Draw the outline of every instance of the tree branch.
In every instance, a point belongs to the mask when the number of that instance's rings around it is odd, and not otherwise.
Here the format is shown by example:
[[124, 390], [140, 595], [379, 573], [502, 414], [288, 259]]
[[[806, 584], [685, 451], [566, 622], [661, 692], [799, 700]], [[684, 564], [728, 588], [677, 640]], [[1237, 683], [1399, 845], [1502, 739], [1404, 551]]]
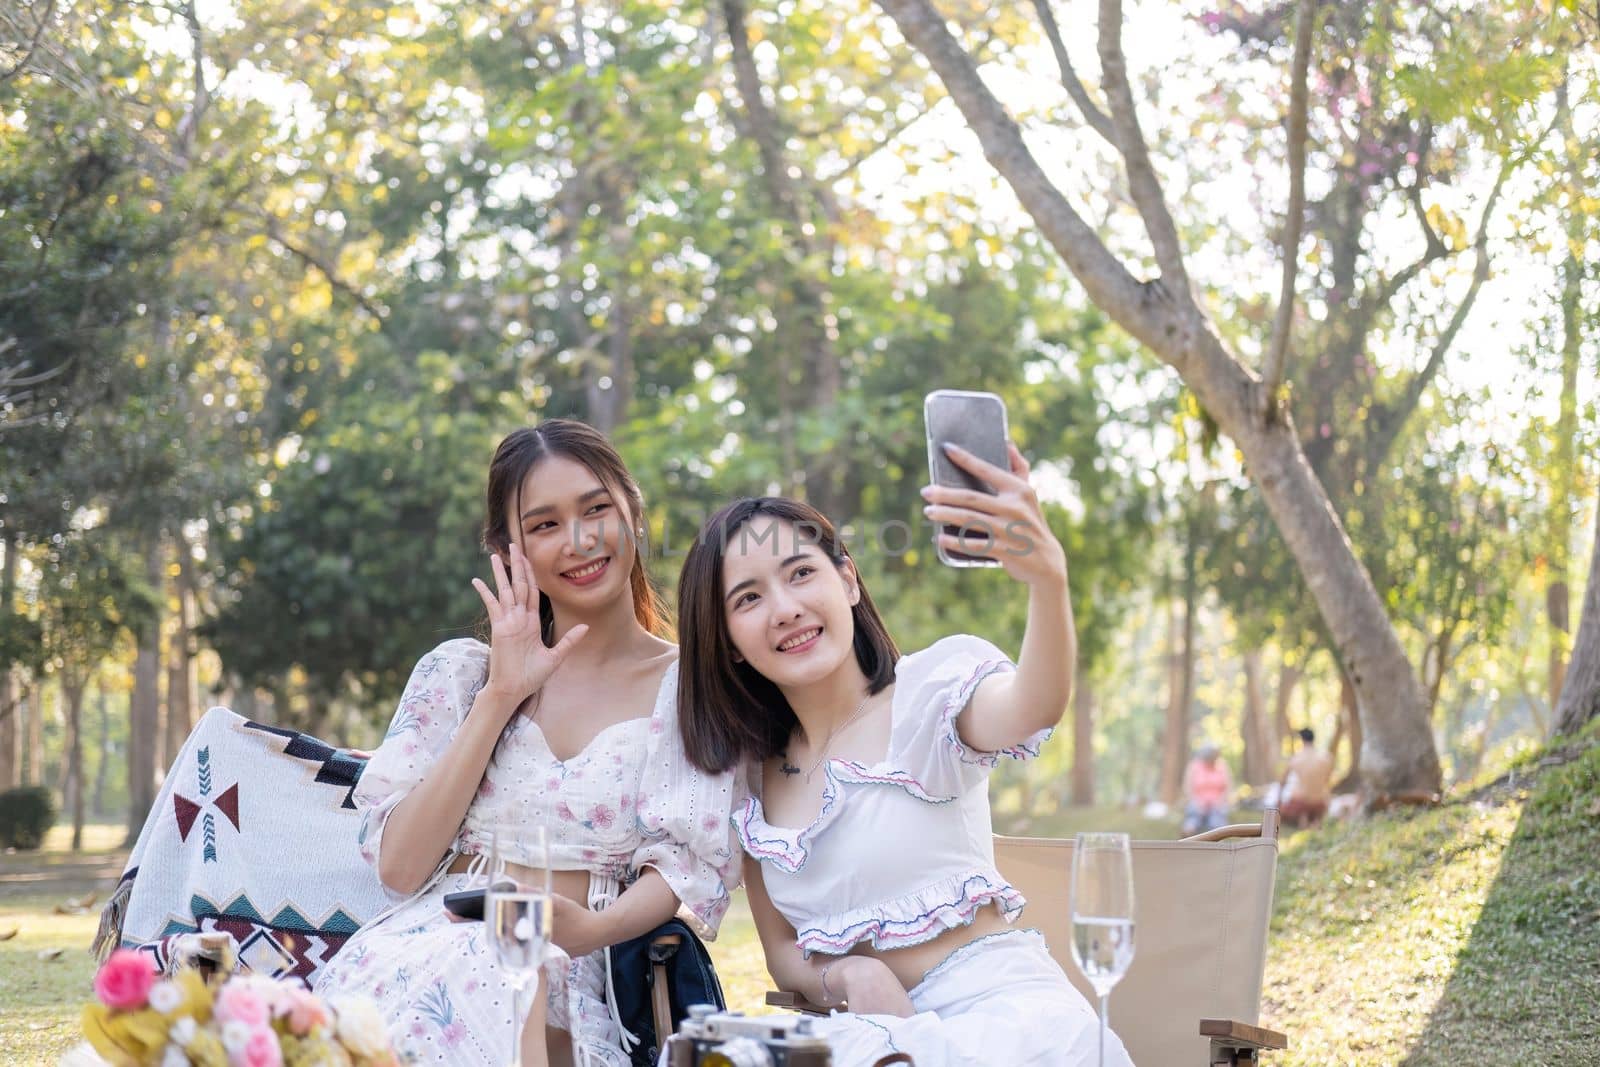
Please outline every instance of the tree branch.
[[983, 82], [972, 59], [956, 41], [929, 0], [877, 0], [908, 42], [925, 56], [978, 139], [990, 164], [1006, 179], [1044, 235], [1084, 287], [1088, 296], [1129, 332], [1175, 365], [1183, 364], [1185, 345], [1175, 342], [1173, 334], [1186, 327], [1181, 312], [1193, 309], [1186, 294], [1182, 307], [1165, 286], [1141, 284], [1111, 252], [1046, 175], [1024, 141], [1020, 128]]
[[[4, 83], [22, 72], [28, 65], [38, 48], [45, 31], [53, 16], [56, 0], [47, 0], [43, 11], [39, 17], [32, 36], [23, 54], [9, 70], [0, 73], [0, 83]], [[15, 26], [14, 19], [8, 18], [4, 21]]]
[[1520, 160], [1512, 159], [1504, 162], [1485, 204], [1473, 242], [1476, 258], [1470, 284], [1446, 327], [1436, 340], [1424, 365], [1410, 380], [1401, 396], [1372, 419], [1378, 428], [1370, 448], [1371, 468], [1376, 468], [1388, 453], [1403, 426], [1442, 367], [1444, 360], [1471, 311], [1482, 287], [1489, 275], [1490, 259], [1487, 243], [1487, 231], [1505, 184]]
[[1094, 103], [1078, 76], [1072, 64], [1053, 13], [1050, 0], [1035, 0], [1035, 6], [1041, 26], [1052, 47], [1059, 68], [1061, 83], [1079, 109], [1088, 125], [1110, 144], [1116, 146], [1116, 138], [1110, 118]]
[[297, 244], [283, 233], [277, 219], [258, 213], [257, 218], [264, 223], [264, 235], [322, 274], [332, 287], [348, 296], [381, 324], [386, 321], [387, 312], [339, 274], [336, 268], [312, 250]]
[[1280, 409], [1278, 395], [1285, 378], [1294, 308], [1299, 246], [1304, 221], [1305, 187], [1304, 175], [1307, 132], [1307, 79], [1313, 34], [1315, 30], [1316, 0], [1298, 0], [1291, 82], [1291, 99], [1287, 126], [1290, 191], [1282, 243], [1282, 276], [1279, 301], [1266, 358], [1262, 399], [1264, 416], [1271, 417]]
[[1191, 290], [1183, 261], [1177, 231], [1149, 156], [1148, 149], [1139, 126], [1120, 36], [1123, 18], [1121, 0], [1099, 0], [1099, 49], [1102, 67], [1103, 90], [1107, 96], [1117, 147], [1126, 167], [1131, 195], [1151, 240], [1163, 279], [1170, 288], [1187, 293]]

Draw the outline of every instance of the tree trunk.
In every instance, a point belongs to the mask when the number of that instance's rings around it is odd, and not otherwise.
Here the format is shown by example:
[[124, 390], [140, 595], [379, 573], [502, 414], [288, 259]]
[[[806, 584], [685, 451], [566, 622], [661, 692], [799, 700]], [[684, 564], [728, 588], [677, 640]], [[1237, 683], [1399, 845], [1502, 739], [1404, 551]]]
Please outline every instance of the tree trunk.
[[1080, 663], [1073, 700], [1073, 730], [1074, 742], [1071, 775], [1071, 803], [1075, 806], [1092, 806], [1095, 802], [1095, 786], [1093, 736], [1095, 702], [1092, 690], [1082, 672]]
[[69, 671], [62, 679], [65, 727], [63, 749], [62, 797], [64, 810], [70, 812], [72, 823], [71, 851], [78, 852], [82, 847], [84, 816], [84, 777], [81, 729], [85, 680]]
[[174, 537], [178, 567], [178, 574], [174, 583], [178, 609], [170, 639], [167, 681], [167, 694], [163, 752], [157, 768], [164, 774], [176, 759], [193, 727], [196, 699], [192, 649], [194, 621], [193, 596], [194, 568], [189, 543], [180, 533]]
[[45, 710], [45, 692], [42, 684], [36, 683], [24, 689], [19, 706], [24, 713], [25, 759], [23, 785], [45, 785], [44, 767], [43, 720]]
[[1270, 740], [1270, 724], [1266, 721], [1265, 704], [1262, 688], [1262, 653], [1256, 648], [1244, 653], [1242, 658], [1245, 689], [1241, 727], [1244, 750], [1243, 778], [1250, 785], [1263, 785], [1275, 779], [1276, 759]]
[[1347, 675], [1341, 673], [1341, 723], [1350, 746], [1350, 764], [1345, 776], [1333, 787], [1336, 793], [1356, 792], [1361, 786], [1363, 761], [1366, 751], [1363, 742], [1363, 717], [1359, 693]]
[[1273, 719], [1275, 743], [1272, 750], [1274, 760], [1281, 760], [1287, 755], [1295, 729], [1290, 721], [1289, 708], [1294, 691], [1303, 676], [1302, 669], [1285, 663], [1280, 665], [1277, 687], [1275, 694]]
[[1161, 800], [1168, 805], [1177, 804], [1181, 798], [1183, 775], [1187, 761], [1189, 724], [1194, 682], [1194, 639], [1197, 592], [1196, 571], [1196, 549], [1193, 525], [1191, 520], [1186, 526], [1185, 570], [1183, 584], [1183, 614], [1180, 646], [1169, 604], [1169, 646], [1176, 649], [1169, 675], [1169, 698], [1164, 735], [1161, 792]]
[[1597, 515], [1595, 541], [1579, 627], [1561, 695], [1554, 717], [1554, 733], [1558, 735], [1575, 733], [1600, 714], [1600, 515]]
[[[1368, 779], [1379, 793], [1439, 789], [1442, 774], [1420, 685], [1380, 598], [1305, 455], [1288, 412], [1263, 402], [1261, 382], [1228, 348], [1201, 307], [1179, 262], [1169, 218], [1152, 225], [1151, 216], [1164, 213], [1142, 141], [1137, 130], [1119, 132], [1119, 147], [1132, 177], [1148, 178], [1140, 208], [1163, 266], [1161, 280], [1141, 283], [1107, 247], [1033, 157], [1015, 120], [984, 84], [975, 65], [929, 0], [879, 0], [905, 37], [928, 61], [976, 134], [990, 163], [1009, 183], [1025, 209], [1098, 307], [1176, 370], [1223, 433], [1233, 441], [1304, 578], [1368, 716], [1362, 762]], [[1122, 100], [1123, 125], [1130, 123], [1129, 104]]]
[[[19, 687], [10, 664], [0, 665], [0, 792], [21, 784]], [[17, 571], [14, 533], [8, 525], [0, 534], [0, 550], [4, 555], [0, 568], [0, 619], [9, 619], [13, 612]]]
[[[1547, 620], [1551, 629], [1547, 687], [1550, 706], [1555, 709], [1562, 695], [1571, 637], [1569, 579], [1573, 516], [1579, 471], [1577, 448], [1577, 389], [1585, 320], [1581, 300], [1585, 264], [1578, 254], [1585, 241], [1583, 213], [1570, 211], [1568, 221], [1568, 251], [1564, 261], [1560, 305], [1562, 320], [1562, 383], [1553, 446], [1550, 512], [1552, 517], [1546, 555], [1548, 562], [1546, 596]], [[1557, 125], [1566, 146], [1578, 145], [1572, 124], [1568, 85], [1564, 81], [1557, 92]], [[1568, 192], [1575, 197], [1584, 194], [1584, 158], [1570, 158]]]
[[[156, 791], [157, 751], [160, 737], [161, 621], [163, 598], [158, 595], [156, 611], [139, 643], [134, 672], [134, 688], [131, 696], [128, 753], [128, 843], [135, 842], [153, 803]], [[152, 536], [145, 552], [147, 580], [153, 590], [163, 590], [163, 557], [159, 537]]]
[[98, 756], [93, 793], [90, 808], [97, 818], [103, 818], [106, 814], [105, 796], [111, 755], [110, 730], [110, 710], [107, 689], [103, 677], [97, 685], [98, 737]]
[[1547, 561], [1546, 611], [1551, 634], [1548, 670], [1548, 694], [1553, 708], [1562, 695], [1570, 638], [1570, 596], [1568, 583], [1575, 489], [1578, 474], [1577, 439], [1577, 388], [1584, 320], [1579, 298], [1584, 265], [1570, 250], [1564, 265], [1564, 284], [1560, 303], [1563, 321], [1562, 384], [1554, 444], [1550, 537], [1546, 551]]

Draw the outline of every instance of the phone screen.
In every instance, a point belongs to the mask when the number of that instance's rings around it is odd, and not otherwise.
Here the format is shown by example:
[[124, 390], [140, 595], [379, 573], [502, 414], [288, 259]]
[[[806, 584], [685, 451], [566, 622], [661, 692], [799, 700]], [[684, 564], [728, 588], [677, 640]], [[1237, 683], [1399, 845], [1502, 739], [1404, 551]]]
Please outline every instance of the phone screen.
[[[1010, 467], [1007, 445], [1009, 437], [1004, 402], [994, 393], [939, 390], [927, 395], [924, 405], [931, 481], [934, 485], [968, 489], [993, 494], [994, 488], [957, 466], [944, 452], [943, 444], [952, 443], [1004, 470]], [[939, 559], [952, 566], [999, 566], [998, 561], [973, 556], [939, 547]], [[945, 526], [943, 530], [953, 535], [961, 533], [959, 527]]]

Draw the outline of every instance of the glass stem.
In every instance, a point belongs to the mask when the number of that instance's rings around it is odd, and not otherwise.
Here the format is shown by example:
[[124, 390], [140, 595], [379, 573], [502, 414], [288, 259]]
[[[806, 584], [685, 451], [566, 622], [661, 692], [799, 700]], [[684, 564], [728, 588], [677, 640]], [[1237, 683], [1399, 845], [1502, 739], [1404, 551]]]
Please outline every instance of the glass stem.
[[1099, 994], [1099, 1016], [1100, 1026], [1099, 1030], [1098, 1061], [1099, 1067], [1105, 1067], [1105, 1040], [1108, 1027], [1108, 1008], [1109, 992]]
[[527, 983], [519, 981], [513, 987], [512, 1005], [513, 1009], [513, 1039], [510, 1063], [510, 1067], [522, 1067], [522, 1049], [526, 1024], [525, 1012], [526, 987]]

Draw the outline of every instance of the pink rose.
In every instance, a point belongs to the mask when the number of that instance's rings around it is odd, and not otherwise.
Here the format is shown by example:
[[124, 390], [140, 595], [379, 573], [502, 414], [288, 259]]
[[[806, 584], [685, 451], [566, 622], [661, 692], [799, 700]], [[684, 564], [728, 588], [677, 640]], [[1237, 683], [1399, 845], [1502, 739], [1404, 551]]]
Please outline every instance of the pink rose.
[[235, 1061], [242, 1067], [281, 1067], [283, 1061], [280, 1046], [276, 1036], [269, 1028], [262, 1028], [254, 1031], [240, 1056]]
[[326, 1007], [317, 997], [303, 990], [296, 990], [291, 996], [287, 1018], [290, 1031], [297, 1036], [305, 1036], [316, 1027], [327, 1027], [331, 1022], [331, 1017]]
[[96, 974], [93, 981], [94, 990], [100, 1001], [108, 1007], [119, 1010], [132, 1010], [144, 1007], [147, 1003], [149, 993], [157, 978], [153, 959], [144, 953], [129, 949], [120, 949], [112, 953]]
[[266, 1004], [260, 997], [241, 982], [229, 981], [222, 986], [217, 994], [214, 1009], [215, 1016], [222, 1022], [238, 1021], [253, 1029], [263, 1027], [269, 1022], [269, 1012]]
[[615, 812], [604, 804], [596, 804], [589, 813], [591, 823], [595, 826], [603, 829], [611, 827], [615, 821]]

